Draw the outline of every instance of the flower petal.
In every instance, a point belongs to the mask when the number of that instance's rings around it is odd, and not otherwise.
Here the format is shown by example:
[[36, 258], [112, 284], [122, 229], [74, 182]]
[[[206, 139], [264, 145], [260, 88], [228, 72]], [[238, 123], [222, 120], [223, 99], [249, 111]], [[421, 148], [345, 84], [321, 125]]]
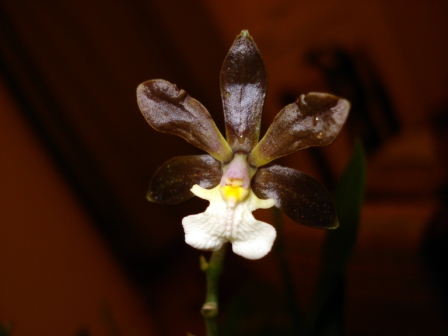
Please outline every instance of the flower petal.
[[329, 94], [319, 93], [309, 93], [306, 95], [302, 95], [297, 99], [295, 103], [289, 105], [279, 112], [263, 138], [250, 154], [248, 159], [250, 164], [259, 167], [279, 157], [287, 155], [304, 148], [312, 146], [321, 146], [330, 144], [336, 137], [345, 122], [349, 112], [350, 105], [348, 101]]
[[248, 197], [244, 201], [238, 202], [232, 206], [221, 197], [220, 186], [207, 190], [196, 185], [192, 187], [192, 191], [196, 196], [210, 201], [209, 207], [202, 213], [185, 217], [182, 222], [185, 232], [185, 239], [188, 244], [198, 249], [217, 250], [227, 241], [231, 241], [234, 253], [249, 259], [258, 259], [266, 255], [271, 249], [276, 236], [276, 230], [270, 225], [255, 219], [252, 214], [252, 211], [261, 208], [265, 209], [274, 206], [274, 200], [270, 199], [259, 199], [250, 189]]
[[250, 212], [249, 213], [245, 212], [244, 221], [245, 225], [240, 227], [237, 237], [232, 242], [232, 248], [235, 254], [237, 254], [248, 259], [255, 260], [264, 257], [271, 249], [276, 236], [276, 231], [272, 225], [256, 220]]
[[182, 223], [185, 233], [185, 242], [194, 248], [206, 250], [217, 250], [228, 240], [226, 236], [226, 223], [227, 203], [223, 201], [218, 187], [208, 190], [200, 188], [195, 185], [192, 189], [196, 196], [197, 196], [210, 201], [210, 204], [205, 212], [183, 218]]
[[338, 227], [338, 222], [335, 210], [331, 196], [323, 186], [314, 178], [302, 172], [277, 165], [268, 167], [260, 168], [252, 179], [252, 188], [255, 194], [261, 198], [271, 198], [275, 200], [276, 206], [282, 210], [292, 219], [298, 223], [316, 228], [333, 229]]
[[175, 85], [163, 80], [150, 80], [139, 85], [137, 89], [137, 99], [140, 110], [147, 121], [153, 128], [161, 132], [167, 132], [181, 137], [193, 145], [204, 150], [221, 162], [229, 162], [232, 158], [233, 154], [229, 146], [217, 128], [209, 113], [204, 106], [190, 96], [183, 90], [179, 90]]
[[227, 140], [234, 152], [243, 152], [248, 154], [258, 142], [259, 137], [261, 116], [267, 87], [267, 80], [266, 71], [261, 56], [255, 43], [247, 31], [244, 30], [236, 39], [224, 61], [221, 72], [221, 94], [223, 105], [225, 119]]
[[177, 204], [186, 201], [195, 195], [190, 190], [193, 185], [198, 184], [204, 188], [211, 188], [219, 184], [222, 174], [221, 163], [208, 155], [199, 155], [197, 156], [184, 156], [171, 159], [160, 166], [152, 178], [147, 196], [148, 200], [159, 203], [168, 204]]

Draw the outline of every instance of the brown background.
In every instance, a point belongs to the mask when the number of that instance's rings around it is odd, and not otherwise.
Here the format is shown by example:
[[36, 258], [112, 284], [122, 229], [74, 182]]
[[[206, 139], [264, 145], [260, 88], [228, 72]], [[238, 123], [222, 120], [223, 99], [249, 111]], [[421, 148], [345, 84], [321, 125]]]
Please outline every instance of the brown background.
[[[201, 335], [203, 324], [197, 312], [202, 300], [202, 278], [196, 263], [199, 253], [184, 244], [180, 220], [187, 214], [202, 211], [206, 203], [195, 200], [174, 208], [147, 203], [145, 197], [149, 177], [160, 164], [173, 156], [201, 153], [180, 139], [156, 132], [147, 125], [137, 108], [134, 88], [147, 79], [162, 78], [177, 84], [209, 109], [219, 127], [223, 128], [219, 86], [219, 68], [234, 38], [243, 29], [248, 29], [258, 45], [267, 67], [269, 86], [263, 121], [264, 131], [288, 98], [308, 91], [335, 91], [326, 73], [309, 64], [306, 55], [319, 48], [340, 48], [353, 58], [361, 75], [372, 71], [386, 93], [399, 127], [394, 132], [380, 122], [375, 124], [381, 140], [369, 153], [368, 185], [358, 244], [348, 271], [346, 326], [348, 335], [445, 335], [448, 331], [440, 290], [418, 256], [426, 228], [438, 207], [437, 193], [446, 176], [442, 160], [447, 157], [444, 141], [437, 146], [429, 122], [446, 109], [448, 78], [448, 4], [443, 1], [287, 1], [142, 1], [0, 1], [1, 136], [0, 177], [0, 320], [13, 322], [16, 335], [72, 335], [85, 326], [94, 335], [107, 335], [107, 329], [116, 324], [123, 335], [178, 335], [187, 330]], [[304, 306], [312, 287], [323, 233], [287, 223], [288, 249]], [[329, 185], [339, 176], [349, 157], [352, 139], [349, 127], [334, 144], [317, 152], [305, 150], [279, 162], [314, 175]], [[274, 284], [279, 282], [272, 259], [252, 262], [229, 256], [223, 287], [239, 286], [247, 278], [261, 278]], [[364, 82], [367, 92], [373, 94], [368, 106], [373, 117], [384, 115], [371, 84]], [[270, 213], [260, 214], [269, 221]], [[440, 125], [439, 136], [446, 133]]]

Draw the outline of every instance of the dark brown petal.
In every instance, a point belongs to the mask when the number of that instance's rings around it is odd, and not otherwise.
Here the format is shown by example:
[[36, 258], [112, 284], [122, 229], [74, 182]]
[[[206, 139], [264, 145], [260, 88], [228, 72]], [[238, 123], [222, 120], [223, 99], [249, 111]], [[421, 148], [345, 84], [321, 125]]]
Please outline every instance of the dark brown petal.
[[261, 117], [267, 86], [267, 80], [266, 71], [259, 51], [248, 31], [242, 31], [233, 44], [224, 61], [221, 72], [221, 94], [223, 105], [225, 119], [227, 140], [234, 152], [243, 152], [248, 154], [257, 143], [259, 138]]
[[221, 163], [208, 155], [200, 155], [196, 156], [184, 156], [171, 159], [160, 166], [151, 179], [149, 190], [147, 195], [147, 199], [154, 202], [166, 204], [177, 204], [186, 201], [194, 196], [190, 190], [194, 184], [199, 184], [202, 188], [209, 189], [219, 184], [222, 174]]
[[302, 172], [277, 165], [268, 167], [260, 168], [252, 180], [252, 188], [254, 192], [259, 198], [266, 199], [271, 198], [275, 200], [275, 205], [286, 213], [291, 219], [300, 224], [316, 228], [333, 229], [338, 227], [338, 221], [332, 199], [327, 190], [314, 178]]
[[350, 105], [348, 101], [329, 94], [321, 93], [309, 93], [306, 95], [302, 95], [297, 99], [295, 103], [288, 105], [282, 110], [278, 114], [263, 138], [249, 156], [249, 163], [257, 167], [261, 166], [279, 157], [287, 155], [304, 148], [312, 146], [321, 146], [330, 144], [336, 137], [345, 122], [349, 112]]
[[193, 145], [204, 150], [221, 162], [229, 162], [232, 158], [233, 154], [229, 146], [217, 128], [208, 111], [197, 101], [189, 96], [184, 90], [180, 90], [173, 84], [164, 80], [150, 80], [139, 85], [137, 89], [137, 101], [140, 109], [149, 124], [155, 129], [159, 131], [174, 134], [183, 138]]

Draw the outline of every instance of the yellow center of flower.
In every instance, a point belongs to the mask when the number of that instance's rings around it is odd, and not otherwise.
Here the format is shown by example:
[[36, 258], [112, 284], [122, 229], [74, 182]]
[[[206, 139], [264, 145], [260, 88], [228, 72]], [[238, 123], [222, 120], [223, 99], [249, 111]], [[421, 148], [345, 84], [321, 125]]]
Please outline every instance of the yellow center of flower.
[[243, 181], [242, 179], [226, 178], [226, 184], [220, 188], [222, 198], [230, 205], [233, 206], [237, 203], [244, 200], [247, 196], [249, 191], [242, 187]]

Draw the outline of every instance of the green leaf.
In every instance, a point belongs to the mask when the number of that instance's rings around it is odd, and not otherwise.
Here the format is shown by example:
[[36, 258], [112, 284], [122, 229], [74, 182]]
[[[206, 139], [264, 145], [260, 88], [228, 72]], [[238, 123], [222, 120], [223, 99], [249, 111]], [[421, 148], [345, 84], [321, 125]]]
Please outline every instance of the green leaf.
[[252, 282], [242, 287], [235, 295], [227, 308], [221, 335], [228, 336], [245, 336], [249, 335], [254, 336], [286, 336], [290, 335], [291, 324], [284, 300], [284, 298], [276, 289], [269, 285], [261, 283], [254, 283]]
[[0, 336], [7, 336], [11, 335], [12, 329], [12, 325], [9, 323], [0, 323]]
[[342, 335], [342, 317], [345, 283], [345, 270], [353, 251], [358, 231], [360, 216], [364, 193], [366, 169], [366, 160], [361, 144], [356, 142], [352, 156], [345, 171], [336, 186], [334, 193], [335, 205], [340, 225], [338, 229], [328, 232], [324, 243], [321, 259], [321, 265], [315, 290], [314, 300], [312, 304], [310, 318], [309, 335]]

